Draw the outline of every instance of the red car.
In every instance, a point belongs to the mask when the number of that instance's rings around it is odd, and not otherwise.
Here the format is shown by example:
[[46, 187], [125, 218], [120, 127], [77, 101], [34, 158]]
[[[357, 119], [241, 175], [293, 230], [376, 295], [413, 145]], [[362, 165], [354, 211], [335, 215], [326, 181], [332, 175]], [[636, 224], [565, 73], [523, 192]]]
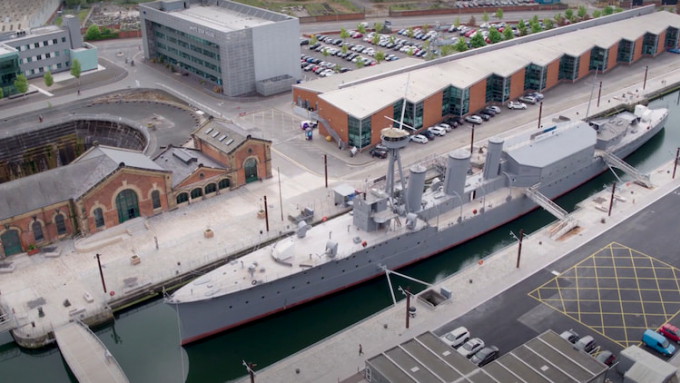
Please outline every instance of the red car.
[[476, 34], [476, 30], [472, 29], [471, 29], [463, 35], [466, 37], [471, 37], [475, 32]]
[[659, 333], [668, 339], [675, 342], [680, 343], [680, 331], [677, 327], [672, 325], [668, 323], [666, 323], [658, 330], [658, 334]]

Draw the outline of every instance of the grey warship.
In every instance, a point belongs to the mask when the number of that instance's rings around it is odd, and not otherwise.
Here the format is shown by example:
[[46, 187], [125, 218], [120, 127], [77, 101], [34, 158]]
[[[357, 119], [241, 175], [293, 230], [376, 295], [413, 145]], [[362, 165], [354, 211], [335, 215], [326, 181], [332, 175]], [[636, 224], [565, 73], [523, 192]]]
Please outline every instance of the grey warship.
[[[560, 219], [552, 227], [553, 237], [560, 237], [579, 224], [551, 200], [575, 188], [611, 167], [626, 169], [627, 165], [622, 160], [663, 129], [668, 116], [668, 109], [651, 109], [638, 105], [633, 113], [626, 112], [604, 119], [589, 121], [573, 121], [508, 138], [494, 137], [488, 141], [484, 166], [481, 172], [469, 176], [471, 152], [464, 149], [453, 150], [445, 157], [446, 167], [442, 179], [434, 179], [426, 188], [426, 169], [419, 165], [411, 166], [408, 178], [403, 173], [399, 151], [409, 143], [409, 133], [397, 128], [382, 129], [382, 142], [389, 150], [388, 170], [384, 188], [367, 188], [354, 196], [352, 211], [312, 227], [301, 221], [295, 232], [275, 243], [252, 252], [196, 279], [166, 298], [165, 302], [176, 310], [180, 319], [182, 345], [187, 344], [384, 275], [385, 269], [394, 270], [422, 260], [456, 246], [517, 218], [540, 206], [549, 210]], [[641, 183], [649, 179], [639, 175]]]

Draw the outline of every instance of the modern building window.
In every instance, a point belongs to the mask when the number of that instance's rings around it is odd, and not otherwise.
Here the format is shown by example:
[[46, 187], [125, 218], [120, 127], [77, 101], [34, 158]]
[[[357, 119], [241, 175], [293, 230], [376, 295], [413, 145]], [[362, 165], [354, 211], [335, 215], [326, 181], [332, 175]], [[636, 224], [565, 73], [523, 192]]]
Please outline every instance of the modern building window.
[[503, 103], [509, 99], [510, 85], [510, 77], [507, 78], [493, 74], [487, 78], [486, 83], [486, 96], [485, 98], [486, 102], [490, 102], [495, 101]]
[[575, 57], [567, 55], [563, 55], [560, 60], [558, 76], [558, 80], [574, 80], [577, 78], [579, 69], [579, 59]]
[[191, 198], [194, 199], [201, 197], [203, 195], [202, 190], [201, 188], [196, 188], [191, 191]]
[[54, 44], [57, 44], [58, 42], [58, 41], [56, 38], [52, 40], [53, 45]]
[[62, 42], [65, 43], [66, 42], [66, 38], [64, 37], [62, 37]]
[[205, 192], [206, 196], [207, 194], [216, 192], [217, 188], [216, 184], [212, 183], [205, 186]]
[[41, 46], [48, 46], [48, 42], [46, 39], [44, 42], [43, 40], [43, 45]]
[[230, 180], [227, 178], [220, 180], [218, 184], [218, 187], [220, 190], [231, 187], [230, 186]]
[[40, 46], [39, 43], [40, 42], [36, 42], [35, 44], [34, 42], [34, 48], [38, 48]]
[[656, 53], [658, 37], [657, 35], [650, 33], [645, 33], [644, 38], [643, 36], [642, 50], [642, 54], [647, 55], [653, 55]]
[[186, 193], [180, 193], [176, 198], [177, 205], [188, 201], [188, 194]]
[[589, 66], [589, 70], [604, 71], [607, 67], [608, 49], [598, 47], [594, 47], [591, 51]]
[[456, 116], [463, 116], [469, 112], [469, 89], [461, 89], [451, 86], [450, 86], [444, 90], [445, 97], [447, 98], [447, 102], [446, 102], [449, 106], [449, 113]]
[[64, 216], [63, 214], [57, 214], [54, 219], [56, 227], [57, 232], [58, 236], [66, 233], [66, 228]]
[[668, 48], [676, 48], [678, 45], [678, 38], [679, 32], [678, 28], [670, 27], [668, 27], [666, 31], [665, 42], [665, 47]]
[[348, 143], [350, 147], [356, 147], [360, 149], [366, 146], [370, 146], [371, 134], [371, 120], [370, 116], [362, 120], [359, 120], [351, 116], [348, 116]]
[[633, 55], [634, 49], [634, 42], [629, 41], [622, 38], [619, 43], [617, 53], [617, 62], [629, 63], [632, 62]]
[[547, 71], [545, 67], [533, 64], [529, 64], [526, 68], [525, 71], [524, 90], [534, 90], [539, 91], [544, 89], [546, 85]]
[[151, 194], [152, 204], [153, 209], [156, 209], [161, 208], [160, 192], [158, 190], [154, 190]]
[[[392, 124], [397, 128], [400, 124], [402, 113], [402, 107], [403, 109], [403, 127], [410, 130], [417, 130], [422, 128], [423, 108], [422, 102], [415, 104], [404, 100], [400, 100], [393, 105], [393, 114], [396, 118], [393, 119], [396, 121]], [[405, 108], [403, 102], [406, 102]]]
[[45, 56], [45, 58], [51, 58], [51, 54], [50, 53], [46, 53]]
[[34, 240], [35, 242], [39, 242], [44, 240], [44, 237], [41, 223], [37, 221], [34, 221], [31, 226], [31, 231], [33, 232]]
[[94, 219], [95, 225], [97, 228], [105, 226], [105, 222], [102, 209], [100, 208], [96, 208], [93, 212]]

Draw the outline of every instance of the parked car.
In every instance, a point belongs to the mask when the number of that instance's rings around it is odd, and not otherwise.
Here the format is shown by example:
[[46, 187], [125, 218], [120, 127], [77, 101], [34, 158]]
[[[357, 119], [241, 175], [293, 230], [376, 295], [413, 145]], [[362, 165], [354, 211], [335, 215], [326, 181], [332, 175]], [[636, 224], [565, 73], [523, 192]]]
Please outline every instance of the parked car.
[[482, 112], [490, 116], [490, 117], [494, 117], [496, 114], [496, 112], [494, 110], [487, 107], [485, 107]]
[[411, 141], [418, 143], [425, 144], [428, 142], [428, 138], [425, 136], [421, 134], [411, 135]]
[[611, 352], [607, 350], [606, 350], [599, 352], [595, 357], [597, 360], [606, 365], [610, 367], [614, 364], [615, 359], [615, 355]]
[[524, 103], [520, 102], [510, 101], [507, 105], [508, 108], [511, 109], [527, 109], [527, 105]]
[[660, 329], [657, 332], [664, 336], [666, 338], [670, 340], [675, 342], [680, 343], [680, 331], [677, 327], [672, 325], [668, 323], [662, 325]]
[[456, 350], [459, 354], [467, 358], [471, 358], [475, 353], [484, 348], [484, 343], [481, 339], [477, 338], [473, 338], [466, 342], [460, 347]]
[[574, 342], [574, 347], [575, 349], [583, 351], [587, 353], [592, 354], [597, 348], [598, 347], [596, 342], [592, 336], [588, 335], [581, 338], [575, 343]]
[[427, 129], [426, 129], [419, 133], [423, 135], [429, 140], [433, 140], [436, 138], [435, 134], [431, 131]]
[[476, 353], [470, 358], [471, 362], [475, 364], [480, 367], [484, 366], [498, 358], [499, 354], [499, 349], [494, 346], [490, 346], [482, 349]]
[[563, 332], [560, 334], [560, 337], [568, 341], [573, 344], [574, 344], [579, 340], [579, 336], [577, 333], [572, 330], [568, 330]]
[[441, 339], [447, 344], [452, 347], [456, 348], [460, 346], [466, 342], [470, 339], [470, 334], [468, 330], [464, 327], [458, 327], [452, 331], [442, 336]]
[[500, 113], [501, 113], [501, 108], [497, 106], [493, 105], [489, 106], [488, 105], [485, 109], [493, 110], [492, 111], [497, 114]]
[[453, 129], [450, 124], [445, 123], [441, 123], [436, 126], [438, 126], [444, 129], [448, 132], [449, 132]]
[[668, 356], [672, 356], [675, 351], [675, 347], [662, 335], [648, 328], [643, 334], [642, 339], [643, 344], [652, 349], [664, 355]]
[[481, 117], [477, 115], [471, 115], [466, 117], [465, 116], [465, 121], [472, 123], [477, 125], [482, 124], [483, 121]]
[[309, 45], [309, 39], [300, 39], [300, 43], [301, 47], [303, 45]]
[[535, 104], [537, 103], [537, 99], [532, 96], [527, 95], [519, 97], [519, 101], [526, 102], [524, 103], [531, 104]]
[[446, 130], [444, 127], [438, 126], [434, 126], [427, 129], [438, 136], [442, 136], [446, 135]]
[[537, 101], [542, 101], [544, 99], [544, 95], [541, 93], [535, 92], [531, 92], [526, 95], [534, 97]]
[[384, 158], [382, 159], [387, 158], [388, 154], [388, 150], [384, 148], [382, 148], [374, 147], [376, 148], [372, 148], [369, 153], [373, 157]]
[[478, 115], [485, 121], [489, 121], [492, 116], [492, 115], [485, 113], [487, 112], [482, 112]]

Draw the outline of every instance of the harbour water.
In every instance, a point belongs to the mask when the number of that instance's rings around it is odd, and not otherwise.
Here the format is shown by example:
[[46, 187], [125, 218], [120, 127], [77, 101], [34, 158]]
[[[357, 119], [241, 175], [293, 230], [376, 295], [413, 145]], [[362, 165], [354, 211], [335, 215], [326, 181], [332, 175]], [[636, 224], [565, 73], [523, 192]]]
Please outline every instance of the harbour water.
[[[155, 383], [188, 382], [194, 383], [225, 382], [246, 375], [242, 361], [256, 363], [256, 371], [306, 347], [391, 305], [391, 297], [385, 277], [373, 281], [310, 304], [276, 315], [184, 348], [179, 347], [178, 319], [174, 311], [159, 300], [142, 305], [117, 316], [115, 323], [96, 330], [97, 334], [121, 365], [131, 382]], [[554, 220], [551, 215], [541, 210], [536, 210], [526, 216], [463, 245], [400, 271], [410, 276], [430, 283], [448, 276], [462, 268], [476, 264], [478, 260], [514, 242], [510, 232], [518, 233], [520, 229], [529, 234]], [[76, 382], [56, 347], [37, 351], [26, 351], [13, 344], [0, 346], [0, 382]], [[674, 93], [651, 103], [650, 107], [669, 107], [671, 111], [666, 128], [643, 147], [626, 160], [645, 173], [672, 159], [680, 143], [680, 118], [679, 93]], [[578, 202], [610, 185], [617, 179], [610, 171], [556, 201], [567, 210], [573, 210]], [[423, 287], [399, 277], [392, 277], [393, 286], [411, 287], [411, 291], [419, 291]], [[400, 293], [395, 292], [399, 300], [403, 297]]]

